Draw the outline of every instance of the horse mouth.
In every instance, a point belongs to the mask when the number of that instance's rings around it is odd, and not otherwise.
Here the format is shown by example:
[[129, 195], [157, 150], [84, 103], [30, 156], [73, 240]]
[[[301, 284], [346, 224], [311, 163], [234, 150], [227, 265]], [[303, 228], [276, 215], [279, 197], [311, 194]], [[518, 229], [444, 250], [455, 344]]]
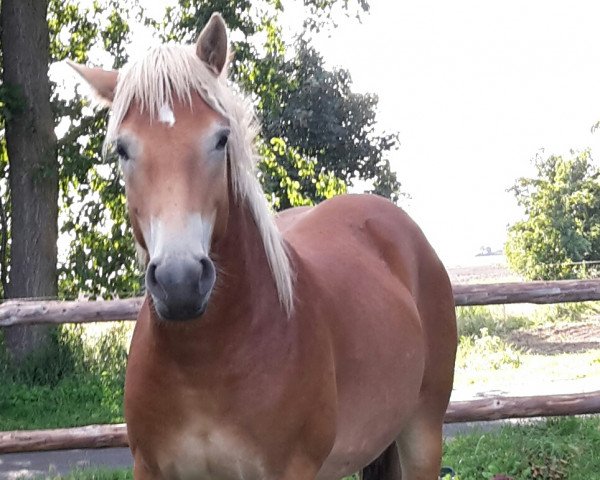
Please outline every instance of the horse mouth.
[[205, 312], [208, 305], [207, 301], [202, 302], [200, 305], [196, 304], [192, 304], [184, 306], [180, 305], [176, 307], [171, 307], [167, 304], [159, 299], [156, 298], [152, 295], [150, 295], [153, 309], [159, 320], [166, 321], [185, 322], [194, 320], [200, 318]]

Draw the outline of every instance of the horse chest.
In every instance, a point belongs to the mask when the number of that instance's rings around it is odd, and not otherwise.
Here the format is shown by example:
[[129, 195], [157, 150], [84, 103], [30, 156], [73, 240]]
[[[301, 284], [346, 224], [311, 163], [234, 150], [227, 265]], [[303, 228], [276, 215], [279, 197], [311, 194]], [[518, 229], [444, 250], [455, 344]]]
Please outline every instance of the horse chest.
[[224, 427], [216, 427], [208, 428], [204, 425], [198, 426], [191, 423], [185, 430], [169, 432], [162, 440], [153, 453], [158, 469], [165, 480], [243, 480], [263, 479], [267, 478], [260, 455], [254, 449], [250, 441], [233, 429]]

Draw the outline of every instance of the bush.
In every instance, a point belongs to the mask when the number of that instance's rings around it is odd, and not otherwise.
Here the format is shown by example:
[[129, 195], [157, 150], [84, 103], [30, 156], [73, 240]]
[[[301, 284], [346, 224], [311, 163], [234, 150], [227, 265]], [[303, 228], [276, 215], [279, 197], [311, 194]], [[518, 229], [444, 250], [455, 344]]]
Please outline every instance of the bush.
[[487, 370], [491, 369], [496, 370], [506, 366], [513, 368], [518, 368], [521, 364], [520, 352], [512, 347], [506, 342], [497, 336], [490, 335], [487, 328], [482, 328], [479, 335], [471, 336], [463, 336], [460, 338], [456, 361], [457, 368], [468, 368], [478, 370]]
[[545, 159], [540, 156], [535, 158], [536, 178], [520, 178], [511, 189], [525, 214], [525, 218], [509, 227], [505, 251], [510, 268], [531, 280], [543, 280], [596, 277], [600, 271], [600, 170], [587, 151], [579, 153], [572, 152], [570, 158], [551, 156]]
[[1, 375], [5, 381], [20, 383], [29, 386], [55, 386], [62, 380], [84, 370], [85, 351], [81, 335], [82, 326], [71, 327], [61, 326], [53, 332], [49, 344], [46, 348], [31, 355], [17, 366], [8, 360], [8, 354], [2, 344], [2, 355], [3, 359]]
[[530, 325], [531, 321], [527, 318], [523, 316], [507, 315], [504, 306], [495, 306], [491, 307], [481, 306], [471, 306], [467, 307], [456, 307], [458, 332], [459, 336], [477, 336], [484, 328], [492, 335], [501, 335]]
[[534, 322], [538, 324], [543, 324], [565, 322], [578, 322], [586, 320], [600, 313], [598, 302], [575, 302], [573, 303], [565, 303], [550, 305], [546, 306], [535, 315]]
[[[94, 336], [89, 334], [90, 327], [78, 325], [60, 326], [49, 348], [31, 357], [18, 367], [12, 367], [4, 361], [0, 377], [3, 387], [0, 391], [0, 430], [65, 427], [95, 423], [113, 423], [123, 420], [122, 402], [127, 355], [128, 329], [124, 324], [117, 324]], [[6, 358], [6, 351], [0, 348], [0, 354]]]

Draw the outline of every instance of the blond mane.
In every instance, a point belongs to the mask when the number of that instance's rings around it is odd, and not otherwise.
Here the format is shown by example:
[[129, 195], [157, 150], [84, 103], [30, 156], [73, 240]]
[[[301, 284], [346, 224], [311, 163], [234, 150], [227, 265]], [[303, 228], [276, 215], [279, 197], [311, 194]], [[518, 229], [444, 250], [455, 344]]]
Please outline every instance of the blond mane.
[[283, 239], [275, 224], [274, 219], [257, 178], [255, 169], [258, 158], [254, 148], [254, 140], [258, 130], [252, 105], [246, 98], [233, 92], [224, 75], [216, 76], [198, 57], [194, 46], [167, 45], [154, 48], [145, 56], [128, 64], [120, 71], [112, 107], [112, 113], [108, 124], [105, 148], [113, 142], [123, 118], [134, 100], [138, 102], [142, 111], [148, 112], [151, 118], [156, 119], [162, 106], [167, 105], [172, 107], [174, 97], [192, 106], [192, 94], [197, 93], [214, 109], [229, 120], [231, 131], [227, 145], [231, 168], [231, 180], [236, 198], [247, 203], [257, 225], [276, 286], [280, 302], [288, 314], [293, 310], [293, 272]]

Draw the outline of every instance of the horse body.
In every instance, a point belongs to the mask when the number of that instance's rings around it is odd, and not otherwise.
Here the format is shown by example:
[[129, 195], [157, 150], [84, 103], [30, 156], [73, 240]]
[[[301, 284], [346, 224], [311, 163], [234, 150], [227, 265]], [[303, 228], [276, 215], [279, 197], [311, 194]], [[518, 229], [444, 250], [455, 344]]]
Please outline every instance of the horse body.
[[293, 209], [278, 216], [275, 224], [254, 172], [256, 159], [252, 147], [252, 114], [227, 86], [223, 72], [228, 57], [226, 28], [220, 16], [214, 14], [193, 49], [164, 45], [118, 73], [73, 66], [113, 106], [105, 146], [120, 158], [134, 238], [146, 267], [147, 298], [139, 314], [131, 345], [125, 387], [125, 412], [136, 480], [335, 480], [365, 467], [381, 455], [376, 468], [364, 470], [364, 480], [437, 480], [441, 454], [441, 428], [452, 385], [456, 338], [453, 298], [447, 274], [420, 230], [401, 209], [380, 197], [364, 195], [339, 196], [312, 208]]
[[[414, 416], [425, 416], [431, 430], [440, 429], [451, 388], [456, 333], [451, 288], [445, 271], [419, 229], [403, 211], [388, 201], [375, 196], [348, 195], [335, 198], [303, 213], [284, 234], [306, 270], [307, 283], [298, 278], [298, 292], [304, 303], [318, 298], [318, 310], [313, 313], [328, 329], [336, 379], [335, 441], [332, 449], [317, 478], [336, 479], [356, 471], [371, 461], [396, 439]], [[438, 439], [431, 445], [423, 443], [423, 450], [437, 449]], [[423, 305], [423, 299], [427, 302], [435, 301], [435, 305]]]
[[[420, 297], [438, 296], [435, 303], [451, 308], [452, 296], [444, 270], [417, 228], [401, 210], [379, 197], [347, 196], [330, 200], [313, 209], [284, 212], [279, 220], [293, 260], [296, 293], [295, 312], [286, 320], [275, 295], [264, 253], [251, 219], [229, 221], [241, 225], [240, 231], [232, 231], [214, 253], [221, 261], [223, 284], [217, 286], [212, 303], [200, 322], [171, 325], [157, 321], [147, 301], [140, 314], [131, 346], [126, 389], [126, 416], [137, 465], [159, 478], [187, 478], [185, 471], [196, 472], [188, 478], [238, 479], [243, 478], [281, 479], [304, 464], [306, 477], [294, 476], [289, 478], [339, 479], [365, 466], [395, 440], [425, 402], [432, 429], [439, 428], [451, 386], [452, 348], [442, 348], [452, 342], [452, 318], [422, 318], [418, 305]], [[426, 351], [437, 347], [441, 355], [429, 354], [433, 364], [426, 367]], [[257, 239], [239, 246], [239, 237]], [[436, 339], [428, 345], [427, 331]], [[421, 291], [424, 285], [434, 292]]]

